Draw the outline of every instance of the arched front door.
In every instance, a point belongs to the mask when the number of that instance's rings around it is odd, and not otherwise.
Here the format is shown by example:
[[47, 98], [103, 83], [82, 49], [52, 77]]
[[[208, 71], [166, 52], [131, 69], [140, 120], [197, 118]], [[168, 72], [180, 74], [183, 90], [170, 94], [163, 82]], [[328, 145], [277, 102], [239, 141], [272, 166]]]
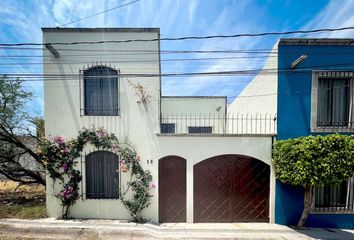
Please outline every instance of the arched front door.
[[244, 156], [236, 155], [222, 155], [207, 159], [199, 163], [194, 166], [194, 222], [269, 222], [269, 195], [270, 167], [266, 164], [256, 159]]
[[163, 158], [159, 160], [159, 222], [186, 222], [186, 160], [180, 157], [176, 156], [169, 156]]

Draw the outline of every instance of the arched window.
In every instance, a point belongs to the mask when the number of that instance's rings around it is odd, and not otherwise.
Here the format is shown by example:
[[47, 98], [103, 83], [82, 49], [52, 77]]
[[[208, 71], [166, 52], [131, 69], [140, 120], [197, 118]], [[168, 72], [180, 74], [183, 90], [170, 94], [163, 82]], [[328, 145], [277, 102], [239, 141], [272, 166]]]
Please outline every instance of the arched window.
[[86, 199], [114, 199], [118, 198], [118, 186], [119, 182], [117, 170], [119, 166], [119, 160], [117, 155], [113, 153], [106, 151], [98, 151], [90, 153], [86, 157]]
[[118, 71], [108, 67], [104, 66], [96, 66], [83, 71], [84, 81], [84, 109], [85, 115], [109, 115], [118, 115], [119, 111], [119, 105], [118, 86], [119, 88], [118, 79]]

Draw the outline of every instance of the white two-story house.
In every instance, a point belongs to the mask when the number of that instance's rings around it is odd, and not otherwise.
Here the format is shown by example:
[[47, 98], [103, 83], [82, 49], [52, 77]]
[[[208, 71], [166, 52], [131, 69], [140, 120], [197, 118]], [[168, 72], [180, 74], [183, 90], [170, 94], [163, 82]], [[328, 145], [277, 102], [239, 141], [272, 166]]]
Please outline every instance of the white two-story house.
[[[154, 222], [236, 222], [255, 221], [270, 222], [274, 221], [274, 175], [270, 166], [271, 160], [272, 139], [275, 132], [274, 116], [237, 114], [237, 109], [228, 112], [226, 97], [161, 96], [160, 32], [158, 28], [43, 28], [43, 41], [46, 45], [43, 55], [46, 135], [51, 136], [60, 135], [67, 139], [75, 138], [81, 128], [102, 127], [122, 139], [128, 138], [140, 155], [143, 168], [151, 171], [156, 188], [152, 190], [152, 204], [143, 212], [144, 216]], [[112, 187], [107, 189], [91, 188], [92, 182], [113, 181], [110, 167], [104, 166], [98, 171], [92, 171], [94, 164], [90, 164], [91, 159], [98, 159], [97, 164], [105, 164], [109, 161], [99, 161], [100, 155], [95, 153], [95, 149], [88, 147], [77, 165], [83, 176], [80, 192], [81, 197], [71, 209], [71, 217], [78, 218], [131, 219], [129, 213], [119, 200], [118, 192]], [[61, 213], [60, 201], [54, 196], [55, 188], [47, 187], [47, 209], [50, 217], [59, 217]], [[126, 184], [123, 177], [119, 184]], [[116, 155], [111, 161], [119, 161]], [[54, 44], [80, 42], [76, 44]], [[52, 179], [47, 178], [49, 187]], [[89, 159], [88, 154], [95, 157]]]

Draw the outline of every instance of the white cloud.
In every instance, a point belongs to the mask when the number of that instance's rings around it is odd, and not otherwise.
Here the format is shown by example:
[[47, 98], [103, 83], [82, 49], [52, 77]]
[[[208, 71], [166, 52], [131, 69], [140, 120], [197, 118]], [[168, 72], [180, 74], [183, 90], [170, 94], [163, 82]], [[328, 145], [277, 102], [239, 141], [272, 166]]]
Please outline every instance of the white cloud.
[[[313, 19], [304, 26], [304, 29], [327, 28], [340, 28], [342, 27], [353, 26], [354, 22], [354, 1], [350, 0], [345, 1], [330, 1], [323, 10], [316, 15]], [[347, 31], [329, 32], [313, 35], [316, 37], [337, 38], [354, 37], [354, 30], [345, 30]]]
[[[211, 76], [209, 77], [190, 77], [174, 79], [173, 80], [167, 79], [164, 82], [163, 93], [167, 95], [221, 95], [236, 96], [248, 83], [252, 78], [252, 76], [237, 76], [227, 77]], [[251, 30], [256, 31], [259, 29], [253, 22], [244, 22], [243, 19], [244, 10], [247, 9], [249, 3], [246, 1], [241, 3], [237, 2], [236, 7], [225, 6], [215, 18], [210, 26], [210, 22], [204, 23], [209, 26], [205, 28], [204, 32], [198, 35], [215, 35], [229, 33], [246, 32]], [[264, 59], [260, 61], [253, 59], [237, 59], [233, 60], [208, 61], [207, 64], [199, 64], [192, 72], [216, 72], [259, 68], [264, 64]], [[260, 39], [256, 39], [240, 38], [238, 39], [213, 39], [206, 41], [190, 41], [194, 48], [198, 46], [198, 50], [219, 50], [242, 49], [251, 49], [259, 44]], [[190, 57], [201, 58], [213, 57], [216, 58], [241, 56], [243, 55], [217, 54], [203, 54]]]
[[[101, 11], [103, 11], [104, 5], [99, 3], [101, 2], [98, 1], [74, 0], [55, 0], [52, 7], [53, 15], [56, 21], [56, 25], [60, 25], [65, 24], [78, 19], [83, 18]], [[78, 26], [92, 26], [103, 25], [104, 21], [104, 15], [98, 15], [93, 18], [89, 18], [81, 21], [72, 25], [64, 26], [69, 27], [80, 25]]]
[[193, 0], [191, 1], [190, 2], [188, 7], [189, 15], [189, 19], [190, 23], [193, 23], [195, 14], [196, 14], [196, 10], [198, 6], [199, 2], [198, 0]]

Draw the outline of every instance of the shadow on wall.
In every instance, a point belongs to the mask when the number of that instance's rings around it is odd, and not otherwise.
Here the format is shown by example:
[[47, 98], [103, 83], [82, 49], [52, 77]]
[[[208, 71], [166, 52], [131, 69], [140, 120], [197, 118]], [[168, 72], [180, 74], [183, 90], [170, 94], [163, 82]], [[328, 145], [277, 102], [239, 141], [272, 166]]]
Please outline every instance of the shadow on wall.
[[[310, 214], [306, 224], [306, 226], [313, 227], [318, 227], [335, 228], [350, 229], [354, 229], [354, 214]], [[354, 239], [354, 235], [353, 235], [351, 239]]]
[[294, 187], [290, 185], [281, 183], [280, 181], [276, 180], [276, 195], [275, 218], [275, 222], [279, 224], [288, 225], [296, 225], [301, 215], [304, 204], [303, 201], [304, 189], [299, 187]]

